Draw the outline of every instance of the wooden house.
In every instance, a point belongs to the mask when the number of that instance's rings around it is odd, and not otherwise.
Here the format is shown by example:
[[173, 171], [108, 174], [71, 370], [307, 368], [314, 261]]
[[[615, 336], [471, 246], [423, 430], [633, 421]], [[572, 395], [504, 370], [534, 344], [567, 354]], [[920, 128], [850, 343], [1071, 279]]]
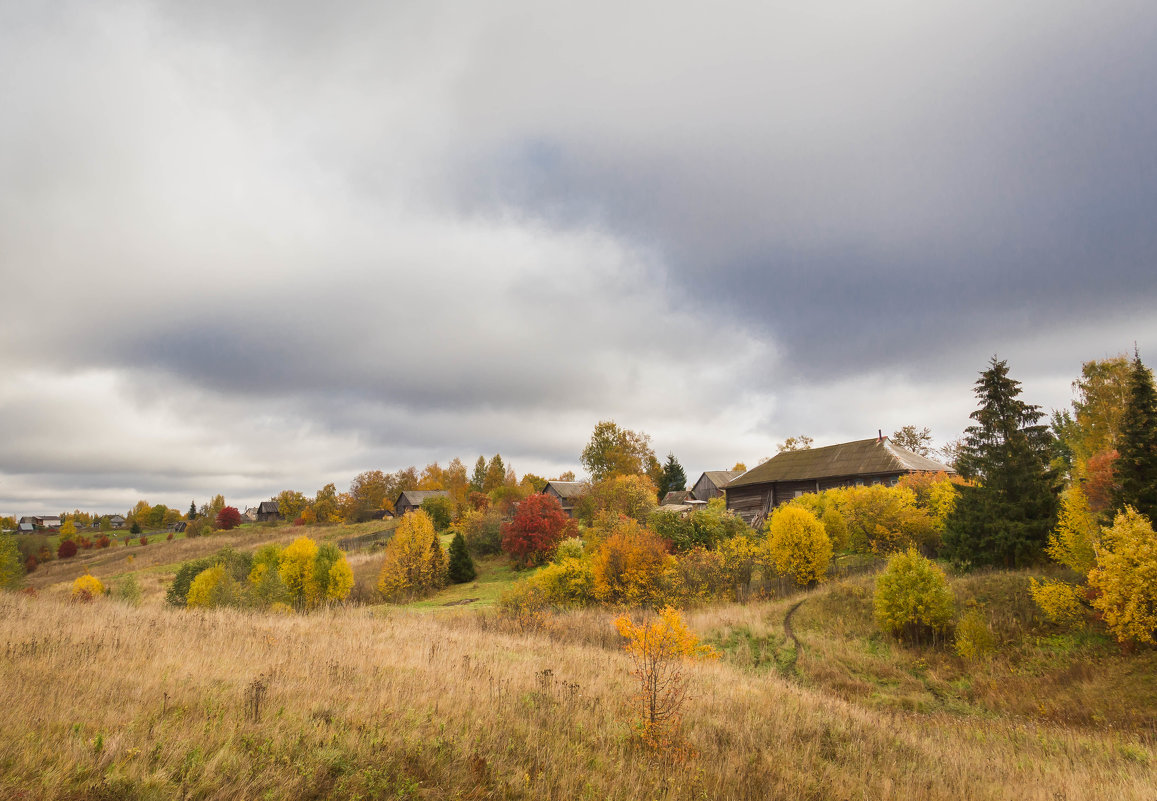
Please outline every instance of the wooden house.
[[723, 497], [723, 491], [729, 482], [741, 475], [743, 471], [705, 471], [691, 488], [691, 497], [697, 500], [706, 502], [716, 497]]
[[774, 507], [806, 493], [842, 487], [878, 484], [895, 485], [902, 475], [919, 472], [954, 472], [950, 467], [892, 444], [885, 436], [813, 449], [784, 452], [735, 478], [725, 488], [727, 508], [752, 524], [762, 521]]
[[256, 522], [269, 522], [281, 520], [281, 516], [277, 502], [272, 500], [267, 501], [262, 501], [257, 508], [256, 517]]
[[575, 508], [577, 504], [590, 490], [590, 485], [586, 482], [553, 480], [548, 482], [541, 492], [556, 498], [567, 515], [572, 518], [575, 516]]
[[420, 508], [423, 501], [433, 497], [449, 497], [449, 492], [445, 490], [404, 490], [400, 494], [394, 503], [394, 515], [400, 517], [409, 512]]
[[110, 527], [115, 530], [123, 528], [126, 522], [126, 518], [118, 514], [114, 514], [109, 516]]
[[685, 505], [692, 496], [691, 490], [671, 490], [664, 495], [660, 502], [660, 506]]

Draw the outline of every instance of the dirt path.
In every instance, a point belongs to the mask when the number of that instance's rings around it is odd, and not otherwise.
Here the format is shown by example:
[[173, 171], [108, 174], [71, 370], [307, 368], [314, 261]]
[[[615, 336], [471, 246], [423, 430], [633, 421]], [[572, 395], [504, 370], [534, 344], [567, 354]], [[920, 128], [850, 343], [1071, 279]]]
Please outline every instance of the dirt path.
[[801, 649], [801, 644], [795, 633], [791, 623], [791, 619], [796, 611], [800, 608], [807, 599], [805, 598], [794, 604], [787, 612], [784, 618], [783, 625], [785, 637], [792, 641], [798, 654]]

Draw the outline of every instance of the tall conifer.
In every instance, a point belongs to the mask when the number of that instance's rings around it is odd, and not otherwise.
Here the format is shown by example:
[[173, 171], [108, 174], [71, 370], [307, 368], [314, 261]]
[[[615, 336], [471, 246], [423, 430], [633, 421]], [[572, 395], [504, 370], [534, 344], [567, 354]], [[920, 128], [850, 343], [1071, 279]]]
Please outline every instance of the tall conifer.
[[451, 583], [465, 583], [473, 580], [476, 576], [476, 569], [470, 556], [463, 536], [460, 532], [456, 532], [449, 548], [449, 565], [448, 572]]
[[1020, 382], [1010, 379], [1007, 362], [993, 358], [974, 386], [980, 407], [970, 415], [975, 424], [967, 428], [957, 466], [959, 473], [975, 485], [962, 487], [953, 513], [948, 519], [944, 536], [944, 554], [963, 564], [1018, 566], [1039, 559], [1056, 518], [1057, 494], [1056, 480], [1049, 466], [1052, 440], [1048, 427], [1039, 423], [1043, 415], [1039, 407], [1019, 400]]
[[1145, 367], [1136, 351], [1131, 366], [1129, 401], [1122, 421], [1118, 450], [1120, 454], [1113, 467], [1117, 486], [1114, 499], [1116, 508], [1120, 510], [1128, 505], [1157, 523], [1157, 391], [1151, 371]]

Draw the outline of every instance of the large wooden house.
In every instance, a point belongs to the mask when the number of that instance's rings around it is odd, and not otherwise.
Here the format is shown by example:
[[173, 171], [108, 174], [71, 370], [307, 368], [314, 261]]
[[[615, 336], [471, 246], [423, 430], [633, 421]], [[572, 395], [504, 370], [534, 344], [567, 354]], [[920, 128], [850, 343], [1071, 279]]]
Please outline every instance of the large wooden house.
[[727, 508], [754, 525], [760, 522], [777, 506], [803, 494], [841, 487], [878, 484], [895, 485], [903, 475], [920, 472], [954, 472], [950, 467], [897, 446], [884, 437], [869, 439], [812, 449], [784, 452], [732, 480], [725, 488]]
[[449, 497], [449, 492], [445, 490], [404, 490], [400, 494], [394, 503], [394, 515], [399, 518], [408, 512], [419, 509], [423, 501], [433, 497]]
[[575, 514], [575, 508], [580, 499], [590, 491], [590, 485], [586, 482], [553, 480], [548, 482], [541, 493], [550, 495], [558, 500], [563, 510], [568, 516], [573, 518]]

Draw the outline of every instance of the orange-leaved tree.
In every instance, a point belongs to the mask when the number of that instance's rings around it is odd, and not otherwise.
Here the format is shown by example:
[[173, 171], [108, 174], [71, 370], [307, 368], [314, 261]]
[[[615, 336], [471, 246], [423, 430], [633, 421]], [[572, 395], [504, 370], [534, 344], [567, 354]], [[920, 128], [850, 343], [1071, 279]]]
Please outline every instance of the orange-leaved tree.
[[632, 673], [638, 681], [638, 700], [643, 717], [640, 734], [648, 745], [659, 747], [671, 745], [680, 720], [681, 709], [688, 696], [687, 663], [697, 659], [716, 659], [720, 655], [709, 646], [700, 643], [695, 634], [688, 629], [679, 611], [667, 605], [654, 617], [637, 624], [624, 614], [614, 621], [617, 631], [627, 640], [624, 648], [633, 663]]

